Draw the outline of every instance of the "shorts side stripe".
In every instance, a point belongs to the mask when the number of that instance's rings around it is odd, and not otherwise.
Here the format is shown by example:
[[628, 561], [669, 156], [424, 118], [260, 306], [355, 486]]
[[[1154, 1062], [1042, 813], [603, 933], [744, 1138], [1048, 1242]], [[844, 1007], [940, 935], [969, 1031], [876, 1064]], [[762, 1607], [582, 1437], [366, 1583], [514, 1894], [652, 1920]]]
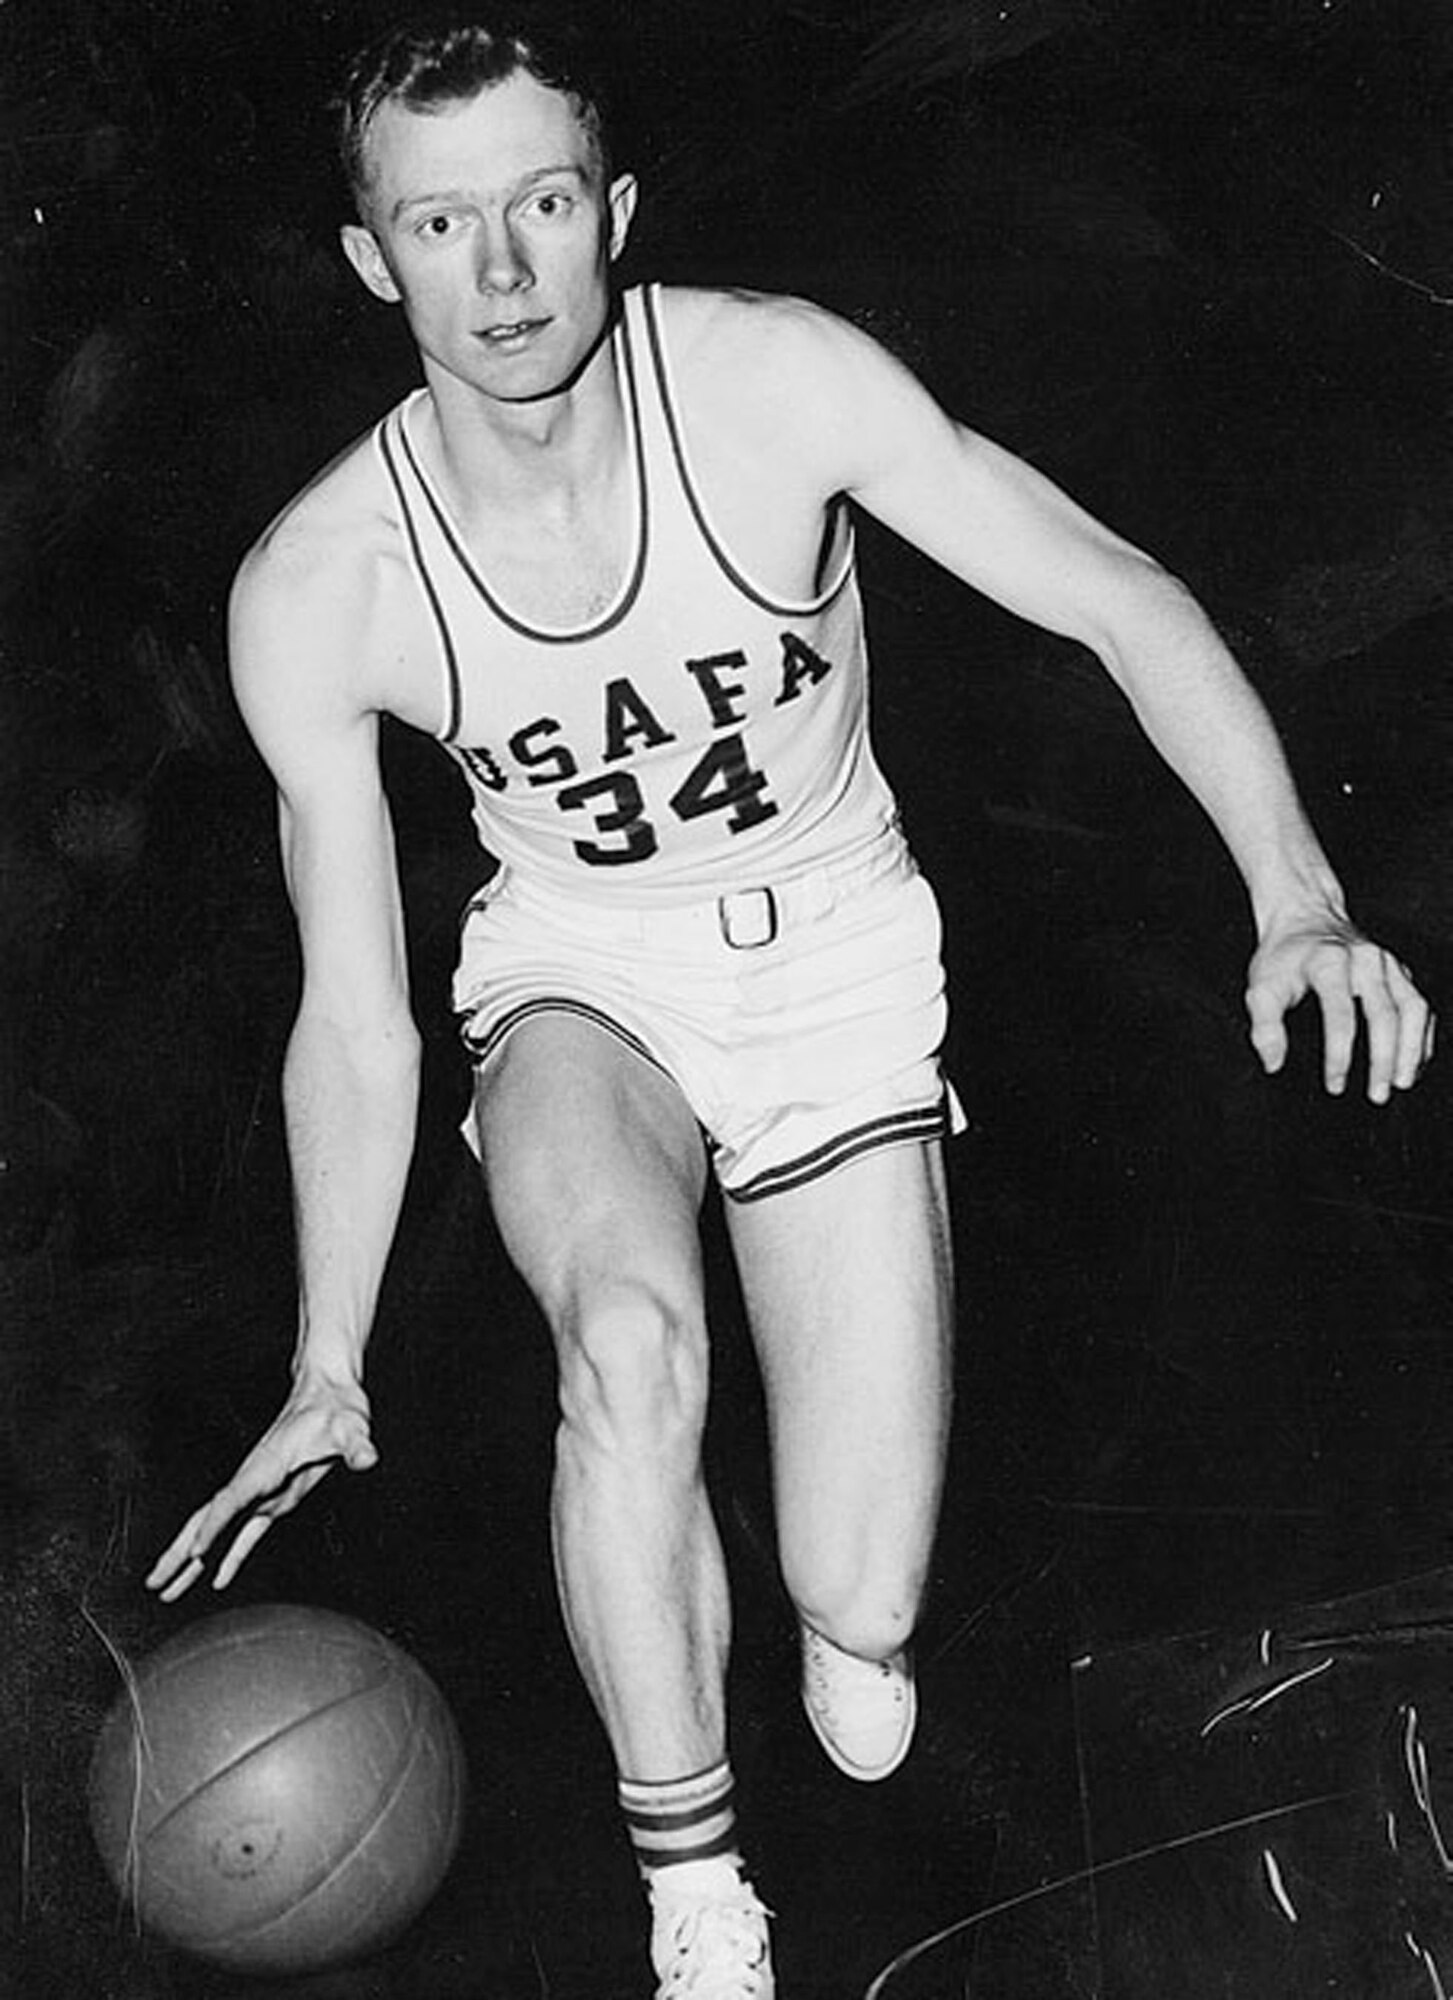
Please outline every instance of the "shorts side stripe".
[[883, 1116], [848, 1130], [793, 1161], [770, 1168], [738, 1187], [728, 1186], [723, 1190], [730, 1199], [741, 1202], [753, 1201], [809, 1184], [848, 1162], [883, 1146], [908, 1142], [924, 1142], [945, 1136], [948, 1121], [945, 1102], [941, 1099], [933, 1104]]
[[523, 1002], [494, 1019], [481, 1034], [466, 1026], [463, 1032], [464, 1043], [474, 1063], [479, 1066], [488, 1061], [514, 1029], [533, 1016], [551, 1013], [563, 1013], [585, 1020], [611, 1034], [634, 1053], [667, 1076], [671, 1073], [648, 1045], [604, 1011], [584, 1002], [559, 996], [540, 996]]

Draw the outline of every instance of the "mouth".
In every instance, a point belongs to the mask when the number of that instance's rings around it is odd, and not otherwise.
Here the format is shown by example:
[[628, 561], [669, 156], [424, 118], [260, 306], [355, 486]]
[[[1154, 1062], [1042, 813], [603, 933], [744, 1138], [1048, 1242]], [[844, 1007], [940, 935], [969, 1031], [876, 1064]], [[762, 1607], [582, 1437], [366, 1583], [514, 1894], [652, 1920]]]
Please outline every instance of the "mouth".
[[476, 337], [483, 345], [496, 350], [513, 351], [525, 346], [549, 324], [546, 318], [535, 318], [509, 322], [478, 330]]

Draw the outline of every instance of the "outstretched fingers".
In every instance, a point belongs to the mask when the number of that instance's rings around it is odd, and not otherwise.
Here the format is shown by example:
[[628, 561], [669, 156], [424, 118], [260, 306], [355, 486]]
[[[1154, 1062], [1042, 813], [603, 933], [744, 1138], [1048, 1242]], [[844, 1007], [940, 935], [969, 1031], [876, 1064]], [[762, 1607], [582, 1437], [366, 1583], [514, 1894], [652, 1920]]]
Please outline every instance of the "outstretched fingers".
[[269, 1483], [261, 1466], [246, 1467], [191, 1517], [148, 1574], [145, 1584], [167, 1602], [175, 1601], [195, 1583], [203, 1571], [208, 1553], [234, 1520], [244, 1517], [214, 1579], [214, 1589], [225, 1589], [272, 1523], [292, 1510], [319, 1483], [336, 1460], [332, 1457], [296, 1469], [280, 1483]]
[[1410, 1089], [1431, 1055], [1434, 1031], [1433, 1014], [1405, 966], [1382, 946], [1354, 934], [1345, 938], [1321, 936], [1287, 939], [1267, 953], [1258, 954], [1246, 996], [1253, 1044], [1268, 1073], [1281, 1069], [1287, 1050], [1286, 1013], [1309, 992], [1315, 994], [1322, 1018], [1324, 1085], [1334, 1096], [1344, 1091], [1356, 1052], [1360, 1023], [1366, 1026], [1367, 1095], [1373, 1103], [1386, 1103], [1393, 1089]]
[[1416, 1080], [1430, 1052], [1431, 1011], [1404, 965], [1388, 951], [1368, 940], [1359, 940], [1347, 951], [1345, 964], [1328, 975], [1319, 968], [1312, 980], [1321, 1000], [1326, 1031], [1328, 1089], [1342, 1089], [1351, 1063], [1359, 1008], [1367, 1029], [1367, 1095], [1373, 1103], [1386, 1104], [1393, 1089], [1408, 1089]]
[[1245, 995], [1252, 1044], [1267, 1074], [1276, 1074], [1283, 1066], [1289, 1050], [1285, 1015], [1303, 996], [1306, 990], [1305, 979], [1282, 969], [1262, 971], [1258, 959]]
[[148, 1589], [159, 1592], [164, 1601], [170, 1602], [184, 1593], [200, 1575], [206, 1551], [218, 1528], [208, 1529], [208, 1522], [218, 1503], [214, 1500], [192, 1514], [175, 1538], [154, 1564], [144, 1580]]
[[1432, 1009], [1416, 986], [1406, 966], [1387, 954], [1387, 979], [1397, 1010], [1397, 1030], [1392, 1070], [1393, 1084], [1400, 1089], [1411, 1088], [1432, 1056], [1436, 1032], [1436, 1020]]
[[1324, 1083], [1329, 1094], [1342, 1095], [1353, 1062], [1358, 1036], [1358, 999], [1368, 1023], [1368, 1094], [1379, 1102], [1387, 1093], [1377, 1066], [1386, 1060], [1386, 1017], [1377, 984], [1358, 963], [1363, 954], [1377, 949], [1358, 942], [1347, 945], [1322, 945], [1311, 955], [1307, 971], [1308, 984], [1318, 1000], [1322, 1018]]
[[237, 1522], [237, 1530], [215, 1577], [215, 1588], [225, 1588], [271, 1525], [298, 1506], [337, 1462], [359, 1472], [376, 1465], [378, 1454], [371, 1440], [367, 1399], [359, 1384], [300, 1382], [272, 1426], [211, 1500], [194, 1512], [148, 1574], [145, 1582], [167, 1602], [178, 1598], [196, 1582], [215, 1543]]

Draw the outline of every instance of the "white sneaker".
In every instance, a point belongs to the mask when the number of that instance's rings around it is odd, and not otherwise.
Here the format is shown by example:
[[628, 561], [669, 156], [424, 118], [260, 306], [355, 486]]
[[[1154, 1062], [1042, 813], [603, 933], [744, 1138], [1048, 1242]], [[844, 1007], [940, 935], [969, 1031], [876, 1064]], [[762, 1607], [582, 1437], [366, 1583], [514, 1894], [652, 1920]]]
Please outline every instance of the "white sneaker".
[[767, 1911], [733, 1863], [672, 1865], [654, 1872], [650, 1887], [653, 1916], [651, 1959], [659, 1981], [655, 2000], [774, 2000], [775, 1987], [771, 1968]]
[[916, 1723], [917, 1700], [910, 1656], [904, 1649], [881, 1661], [866, 1659], [840, 1649], [806, 1624], [801, 1626], [802, 1698], [808, 1720], [831, 1761], [845, 1774], [861, 1782], [876, 1782], [895, 1772], [907, 1756]]

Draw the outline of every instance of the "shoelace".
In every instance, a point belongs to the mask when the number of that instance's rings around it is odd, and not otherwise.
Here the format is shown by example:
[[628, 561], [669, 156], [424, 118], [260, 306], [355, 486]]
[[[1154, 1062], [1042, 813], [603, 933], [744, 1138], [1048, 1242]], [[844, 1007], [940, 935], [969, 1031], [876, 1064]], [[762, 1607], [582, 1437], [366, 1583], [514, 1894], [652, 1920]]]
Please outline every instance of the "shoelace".
[[838, 1650], [836, 1658], [827, 1651], [825, 1644], [809, 1633], [804, 1650], [811, 1699], [830, 1724], [849, 1725], [859, 1719], [854, 1710], [867, 1707], [869, 1720], [876, 1720], [886, 1681], [891, 1683], [895, 1709], [901, 1707], [905, 1697], [905, 1688], [892, 1660], [866, 1661]]
[[661, 1974], [656, 2000], [763, 2000], [770, 1991], [770, 1974], [764, 1927], [765, 1909], [749, 1890], [737, 1899], [686, 1901], [678, 1911], [664, 1910], [665, 1944], [671, 1955]]

